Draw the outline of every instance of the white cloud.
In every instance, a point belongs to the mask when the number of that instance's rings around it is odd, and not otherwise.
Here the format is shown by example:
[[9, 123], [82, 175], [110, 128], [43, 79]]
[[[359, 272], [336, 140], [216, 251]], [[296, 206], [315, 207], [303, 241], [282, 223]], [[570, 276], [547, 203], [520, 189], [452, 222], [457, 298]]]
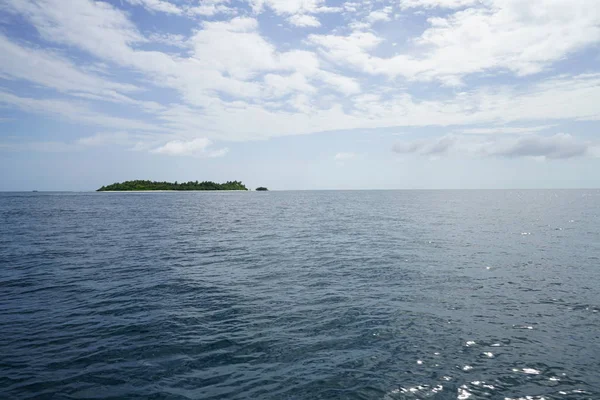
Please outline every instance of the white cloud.
[[[315, 92], [308, 80], [318, 80], [343, 93], [354, 93], [361, 88], [354, 80], [322, 69], [315, 53], [299, 50], [292, 50], [285, 52], [278, 52], [275, 46], [263, 38], [258, 31], [258, 23], [256, 19], [239, 17], [225, 22], [214, 22], [204, 23], [204, 28], [196, 33], [190, 40], [193, 49], [191, 58], [177, 61], [175, 72], [168, 82], [183, 92], [188, 102], [204, 106], [209, 93], [203, 92], [199, 89], [220, 91], [239, 98], [258, 99], [263, 94], [271, 96], [275, 77], [272, 75], [264, 80], [268, 88], [262, 88], [257, 78], [262, 74], [289, 72], [295, 80], [286, 86], [299, 88], [299, 82], [303, 81], [300, 90]], [[209, 58], [203, 56], [211, 53]]]
[[497, 127], [477, 128], [468, 128], [459, 130], [460, 133], [467, 134], [487, 135], [488, 134], [526, 134], [533, 133], [545, 130], [553, 127], [556, 125], [541, 125], [539, 126], [524, 127], [512, 126], [501, 126]]
[[457, 136], [451, 135], [445, 135], [447, 136], [438, 137], [431, 139], [421, 139], [408, 142], [404, 141], [396, 143], [393, 148], [394, 151], [401, 154], [408, 154], [412, 153], [431, 156], [448, 153], [452, 149], [458, 146], [459, 140]]
[[219, 14], [236, 14], [236, 10], [225, 5], [222, 3], [229, 3], [229, 0], [206, 0], [199, 2], [198, 6], [192, 6], [186, 9], [186, 13], [189, 15], [212, 16]]
[[[476, 9], [452, 11], [443, 18], [430, 19], [428, 28], [399, 55], [387, 58], [381, 56], [379, 46], [387, 40], [374, 31], [308, 36], [308, 43], [319, 49], [315, 52], [304, 49], [305, 43], [288, 47], [269, 40], [260, 29], [258, 19], [247, 17], [200, 23], [190, 37], [142, 35], [125, 12], [106, 3], [83, 0], [73, 3], [55, 0], [3, 0], [5, 9], [20, 13], [38, 30], [45, 43], [62, 46], [58, 51], [18, 45], [7, 39], [0, 41], [0, 74], [11, 79], [23, 79], [60, 92], [59, 97], [46, 91], [43, 98], [35, 99], [2, 92], [0, 102], [30, 112], [63, 118], [78, 124], [132, 131], [157, 131], [171, 136], [151, 148], [158, 149], [166, 140], [188, 142], [199, 134], [211, 140], [247, 140], [334, 130], [413, 126], [462, 126], [476, 124], [469, 133], [525, 133], [498, 126], [518, 123], [527, 126], [552, 123], [564, 119], [600, 120], [600, 74], [555, 77], [533, 84], [516, 76], [510, 85], [489, 84], [466, 88], [459, 93], [443, 90], [426, 100], [419, 89], [410, 92], [400, 76], [418, 80], [459, 81], [466, 73], [493, 71], [507, 64], [519, 72], [524, 60], [538, 59], [547, 49], [547, 38], [538, 38], [538, 28], [554, 37], [557, 59], [568, 56], [568, 51], [597, 42], [594, 11], [589, 0], [573, 3], [563, 12], [556, 11], [567, 4], [564, 0], [554, 0], [545, 7], [531, 8], [522, 2], [489, 0]], [[96, 113], [92, 100], [108, 100], [145, 110], [144, 121]], [[289, 4], [270, 1], [261, 6], [280, 12], [284, 18], [308, 12], [320, 12], [325, 5], [322, 1], [293, 2]], [[153, 42], [163, 40], [184, 46], [190, 50], [183, 55], [150, 50]], [[102, 68], [82, 68], [65, 54], [74, 49], [81, 50], [97, 64], [102, 63]], [[112, 71], [121, 71], [137, 85], [110, 80]], [[153, 91], [155, 85], [174, 93], [168, 103]], [[513, 26], [524, 35], [516, 41], [503, 30]], [[549, 24], [564, 35], [564, 42], [557, 39]], [[540, 63], [549, 66], [555, 59], [551, 57]], [[370, 75], [380, 75], [397, 79], [378, 79]], [[494, 128], [479, 128], [483, 123]], [[456, 53], [447, 53], [446, 46]]]
[[326, 71], [319, 71], [316, 76], [316, 78], [322, 80], [323, 82], [342, 94], [346, 95], [350, 95], [360, 93], [361, 89], [360, 85], [357, 80], [346, 76]]
[[312, 13], [338, 12], [342, 9], [338, 7], [327, 7], [324, 0], [248, 0], [248, 2], [251, 6], [254, 12], [257, 13], [263, 12], [265, 8], [269, 8], [279, 15], [288, 15]]
[[[191, 50], [190, 57], [179, 57], [155, 51], [146, 51], [134, 49], [132, 44], [147, 41], [121, 12], [104, 3], [100, 5], [86, 1], [81, 2], [81, 7], [68, 7], [53, 0], [38, 0], [48, 7], [41, 7], [31, 1], [18, 2], [14, 0], [7, 0], [11, 2], [13, 11], [19, 11], [28, 17], [45, 38], [57, 38], [60, 42], [76, 46], [104, 60], [141, 71], [158, 86], [165, 86], [180, 91], [187, 103], [203, 106], [215, 101], [215, 91], [239, 98], [259, 98], [264, 91], [258, 82], [252, 80], [260, 74], [273, 71], [301, 71], [309, 78], [318, 72], [319, 62], [311, 52], [292, 50], [287, 52], [280, 52], [259, 34], [257, 21], [252, 18], [235, 18], [229, 21], [207, 22], [185, 43]], [[180, 39], [169, 36], [168, 40]]]
[[84, 71], [67, 59], [60, 55], [47, 50], [37, 49], [21, 46], [11, 41], [6, 37], [0, 34], [0, 74], [18, 79], [23, 79], [64, 92], [92, 93], [104, 98], [115, 99], [119, 96], [118, 92], [131, 92], [139, 90], [135, 85], [113, 82], [103, 77]]
[[316, 92], [316, 88], [309, 84], [305, 76], [299, 73], [296, 73], [286, 76], [274, 74], [267, 74], [264, 78], [267, 88], [268, 96], [280, 97], [293, 92], [312, 93]]
[[558, 134], [551, 136], [532, 135], [508, 138], [504, 137], [490, 137], [486, 138], [456, 135], [448, 135], [426, 139], [397, 142], [393, 149], [396, 153], [405, 154], [416, 154], [426, 156], [443, 156], [453, 154], [462, 155], [466, 154], [474, 156], [489, 156], [511, 158], [524, 157], [538, 159], [564, 159], [587, 156], [592, 154], [596, 145], [590, 142], [586, 142], [567, 134]]
[[148, 38], [152, 43], [158, 43], [180, 48], [188, 48], [189, 44], [186, 37], [182, 35], [177, 34], [163, 33], [151, 33]]
[[127, 2], [134, 5], [140, 5], [147, 9], [147, 10], [166, 13], [169, 14], [182, 14], [182, 10], [176, 5], [167, 1], [161, 0], [124, 0]]
[[81, 104], [60, 100], [43, 100], [23, 98], [4, 93], [0, 97], [0, 102], [18, 107], [27, 111], [59, 116], [78, 123], [123, 129], [152, 130], [191, 135], [201, 131], [204, 136], [219, 140], [251, 140], [286, 135], [320, 132], [330, 130], [358, 129], [409, 126], [437, 126], [528, 122], [537, 120], [554, 121], [565, 119], [600, 120], [600, 111], [596, 106], [600, 100], [600, 75], [586, 75], [575, 78], [555, 79], [539, 85], [527, 86], [521, 89], [510, 88], [478, 90], [454, 97], [432, 101], [419, 101], [407, 95], [400, 96], [396, 95], [384, 100], [376, 94], [361, 95], [351, 98], [356, 108], [346, 110], [334, 102], [328, 108], [318, 108], [309, 96], [294, 98], [295, 111], [291, 111], [243, 102], [228, 103], [220, 100], [214, 100], [201, 110], [190, 106], [172, 105], [156, 113], [157, 123], [150, 123], [108, 116], [93, 112]]
[[176, 140], [171, 141], [151, 151], [153, 153], [174, 156], [194, 156], [217, 157], [225, 155], [228, 151], [226, 148], [211, 151], [207, 149], [212, 143], [208, 138], [197, 138], [188, 141]]
[[370, 14], [366, 17], [366, 21], [370, 24], [373, 24], [377, 22], [384, 21], [390, 21], [390, 15], [392, 11], [392, 7], [389, 6], [382, 9], [373, 11], [369, 13]]
[[27, 112], [42, 114], [51, 117], [59, 117], [80, 124], [95, 126], [108, 127], [120, 129], [128, 129], [146, 131], [157, 131], [162, 129], [150, 123], [131, 119], [112, 116], [91, 110], [86, 103], [55, 99], [38, 99], [22, 97], [9, 93], [0, 91], [0, 103], [11, 107], [15, 107]]
[[322, 25], [317, 18], [311, 15], [301, 14], [297, 14], [288, 18], [289, 23], [295, 26], [300, 27], [319, 27]]
[[507, 157], [543, 157], [551, 159], [563, 159], [583, 156], [588, 154], [590, 144], [577, 139], [568, 134], [558, 134], [549, 137], [537, 136], [532, 136], [520, 137], [514, 142], [505, 144], [501, 147], [490, 151], [491, 154]]
[[[258, 71], [273, 70], [277, 68], [277, 62], [274, 46], [263, 38], [257, 31], [258, 21], [253, 18], [235, 18], [230, 21], [206, 22], [203, 29], [197, 32], [191, 39], [196, 65], [210, 67], [240, 79], [247, 79], [253, 77]], [[206, 57], [206, 53], [212, 56]]]
[[350, 13], [356, 13], [364, 4], [365, 3], [345, 1], [347, 2], [344, 2], [342, 7], [345, 12]]
[[132, 84], [116, 82], [110, 79], [106, 70], [99, 69], [92, 66], [84, 67], [77, 65], [60, 53], [47, 50], [20, 45], [0, 34], [0, 77], [11, 79], [27, 80], [34, 84], [49, 88], [81, 98], [106, 101], [136, 106], [147, 112], [155, 112], [163, 108], [158, 102], [143, 100], [136, 100], [130, 96], [142, 91], [142, 88]]
[[348, 26], [351, 30], [356, 31], [367, 30], [371, 28], [371, 24], [367, 22], [361, 21], [354, 21], [350, 23], [349, 22]]
[[418, 8], [444, 8], [453, 9], [460, 8], [477, 5], [483, 3], [483, 0], [401, 0], [399, 5], [401, 9]]
[[335, 155], [334, 158], [335, 161], [348, 161], [356, 158], [358, 156], [354, 153], [350, 152], [340, 152]]
[[142, 6], [150, 12], [160, 12], [173, 15], [200, 16], [208, 17], [220, 14], [236, 14], [235, 10], [223, 4], [224, 3], [229, 3], [229, 0], [200, 0], [197, 5], [184, 4], [178, 5], [165, 0], [123, 0], [131, 4]]
[[554, 0], [549, 3], [542, 0], [523, 1], [517, 0], [489, 0], [484, 3], [486, 7], [470, 8], [452, 13], [445, 17], [433, 17], [428, 19], [429, 27], [414, 42], [418, 51], [400, 54], [387, 58], [376, 56], [371, 51], [384, 39], [372, 33], [355, 32], [347, 36], [335, 35], [313, 35], [308, 39], [320, 48], [323, 55], [339, 65], [351, 65], [360, 72], [394, 77], [402, 76], [411, 80], [436, 80], [452, 85], [461, 84], [461, 78], [465, 75], [490, 71], [509, 71], [519, 76], [523, 76], [538, 73], [568, 55], [600, 41], [600, 8], [595, 0]]
[[349, 129], [358, 125], [357, 118], [344, 113], [342, 107], [338, 105], [334, 105], [326, 109], [317, 108], [312, 101], [305, 102], [301, 99], [306, 95], [301, 95], [298, 104], [303, 110], [272, 109], [261, 105], [241, 102], [232, 104], [222, 102], [213, 104], [200, 118], [196, 109], [185, 107], [178, 107], [160, 115], [161, 120], [174, 131], [194, 133], [201, 130], [206, 136], [223, 140], [241, 140], [264, 139], [278, 136], [309, 133], [337, 129]]
[[370, 32], [364, 32], [356, 31], [348, 36], [326, 35], [319, 35], [315, 34], [309, 35], [308, 40], [319, 47], [323, 55], [330, 60], [342, 66], [350, 65], [368, 73], [377, 73], [373, 66], [371, 56], [369, 56], [368, 51], [373, 49], [381, 43], [382, 39]]
[[[44, 39], [50, 42], [56, 42], [76, 46], [101, 58], [126, 64], [138, 63], [143, 64], [149, 61], [146, 57], [136, 60], [131, 57], [133, 52], [128, 45], [147, 41], [138, 31], [134, 24], [128, 19], [125, 13], [102, 1], [90, 1], [86, 0], [78, 1], [75, 7], [71, 3], [57, 0], [5, 0], [8, 8], [14, 12], [18, 12], [30, 20]], [[146, 52], [137, 52], [142, 55]]]
[[344, 9], [343, 7], [329, 6], [319, 6], [315, 11], [315, 13], [339, 13], [345, 10]]
[[309, 76], [318, 72], [321, 67], [320, 62], [315, 53], [303, 50], [289, 50], [291, 51], [276, 54], [278, 60], [279, 68], [286, 70], [294, 70]]
[[204, 152], [211, 143], [210, 139], [204, 138], [200, 138], [189, 141], [185, 141], [177, 140], [171, 141], [167, 143], [162, 146], [155, 149], [151, 152], [162, 154], [175, 155], [188, 155], [199, 152]]

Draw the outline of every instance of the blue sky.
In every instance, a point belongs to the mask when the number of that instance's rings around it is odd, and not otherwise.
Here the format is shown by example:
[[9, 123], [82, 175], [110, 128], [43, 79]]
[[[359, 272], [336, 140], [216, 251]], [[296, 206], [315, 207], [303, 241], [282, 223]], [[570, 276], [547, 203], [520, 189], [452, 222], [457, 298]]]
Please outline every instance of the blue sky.
[[251, 187], [262, 185], [277, 189], [517, 188], [600, 187], [600, 141], [598, 137], [600, 114], [600, 5], [597, 0], [387, 0], [356, 1], [294, 0], [0, 0], [0, 170], [0, 190], [91, 190], [108, 183], [130, 179], [243, 181]]

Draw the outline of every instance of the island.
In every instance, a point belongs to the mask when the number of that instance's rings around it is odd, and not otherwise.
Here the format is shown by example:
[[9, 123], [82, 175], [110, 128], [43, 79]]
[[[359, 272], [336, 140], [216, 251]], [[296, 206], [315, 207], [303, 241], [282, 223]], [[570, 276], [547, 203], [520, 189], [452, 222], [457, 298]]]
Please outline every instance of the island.
[[176, 180], [174, 183], [170, 182], [161, 182], [146, 180], [134, 180], [120, 183], [115, 183], [107, 186], [103, 186], [97, 190], [98, 192], [113, 191], [199, 191], [232, 190], [237, 190], [246, 191], [248, 190], [242, 182], [238, 181], [229, 181], [225, 183], [217, 183], [209, 181], [197, 182], [199, 181], [193, 181], [178, 183]]
[[267, 191], [269, 190], [265, 187], [259, 187], [254, 190], [258, 191]]

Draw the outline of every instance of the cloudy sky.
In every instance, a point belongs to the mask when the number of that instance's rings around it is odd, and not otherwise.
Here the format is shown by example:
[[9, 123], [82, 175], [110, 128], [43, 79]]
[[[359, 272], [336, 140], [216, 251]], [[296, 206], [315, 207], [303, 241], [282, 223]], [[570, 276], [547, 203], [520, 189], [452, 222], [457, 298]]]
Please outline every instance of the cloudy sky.
[[262, 185], [277, 189], [495, 188], [600, 187], [600, 3], [596, 0], [397, 0], [0, 0], [0, 190], [91, 190], [108, 183], [130, 179], [243, 181], [252, 187]]

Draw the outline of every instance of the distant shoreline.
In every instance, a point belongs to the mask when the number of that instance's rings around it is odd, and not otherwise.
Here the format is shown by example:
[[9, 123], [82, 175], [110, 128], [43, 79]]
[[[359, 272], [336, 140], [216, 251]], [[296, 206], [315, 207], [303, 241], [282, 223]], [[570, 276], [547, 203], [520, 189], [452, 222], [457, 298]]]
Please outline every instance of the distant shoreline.
[[204, 192], [208, 193], [237, 192], [250, 192], [253, 190], [220, 190], [222, 189], [216, 190], [155, 190], [149, 189], [151, 190], [105, 190], [101, 191], [97, 190], [93, 191], [85, 191], [88, 192], [119, 193], [174, 193], [189, 192], [200, 193]]
[[96, 191], [101, 192], [123, 192], [178, 191], [248, 191], [248, 188], [240, 181], [228, 181], [224, 183], [217, 183], [210, 181], [192, 181], [180, 183], [176, 181], [175, 182], [142, 180], [135, 180], [131, 181], [119, 182], [106, 186], [103, 186]]

